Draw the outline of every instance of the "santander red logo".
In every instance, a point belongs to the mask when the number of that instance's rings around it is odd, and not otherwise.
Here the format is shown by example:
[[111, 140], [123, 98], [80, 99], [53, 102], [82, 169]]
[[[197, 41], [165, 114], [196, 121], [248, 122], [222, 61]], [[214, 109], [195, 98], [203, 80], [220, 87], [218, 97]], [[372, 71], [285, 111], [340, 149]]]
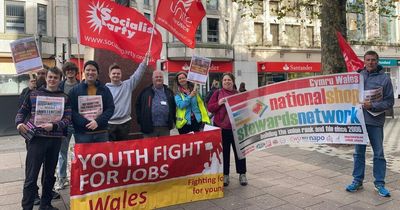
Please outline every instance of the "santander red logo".
[[179, 0], [175, 3], [174, 1], [171, 1], [170, 10], [174, 15], [177, 19], [174, 19], [175, 24], [176, 24], [183, 30], [187, 32], [188, 32], [192, 24], [192, 20], [191, 19], [187, 14], [194, 0]]
[[88, 5], [89, 9], [87, 10], [88, 16], [87, 15], [88, 20], [87, 23], [91, 24], [90, 27], [94, 32], [98, 31], [99, 35], [103, 29], [108, 30], [115, 33], [118, 33], [130, 39], [134, 37], [136, 33], [147, 33], [151, 34], [154, 30], [155, 36], [157, 33], [156, 29], [155, 31], [152, 26], [148, 26], [147, 23], [140, 21], [132, 20], [124, 14], [118, 14], [115, 10], [114, 6], [113, 6], [108, 3], [102, 2], [103, 3], [97, 2], [98, 3], [92, 2]]

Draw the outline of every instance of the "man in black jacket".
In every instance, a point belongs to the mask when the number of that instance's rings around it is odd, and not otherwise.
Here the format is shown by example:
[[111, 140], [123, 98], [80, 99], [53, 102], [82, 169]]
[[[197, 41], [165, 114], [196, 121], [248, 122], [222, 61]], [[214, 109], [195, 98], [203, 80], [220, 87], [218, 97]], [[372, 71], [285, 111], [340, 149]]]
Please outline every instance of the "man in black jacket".
[[141, 126], [141, 130], [146, 138], [150, 137], [169, 136], [170, 134], [170, 130], [173, 128], [175, 120], [176, 106], [173, 91], [163, 84], [163, 72], [159, 70], [153, 71], [152, 80], [152, 85], [144, 89], [140, 94], [137, 101], [136, 106], [137, 121]]

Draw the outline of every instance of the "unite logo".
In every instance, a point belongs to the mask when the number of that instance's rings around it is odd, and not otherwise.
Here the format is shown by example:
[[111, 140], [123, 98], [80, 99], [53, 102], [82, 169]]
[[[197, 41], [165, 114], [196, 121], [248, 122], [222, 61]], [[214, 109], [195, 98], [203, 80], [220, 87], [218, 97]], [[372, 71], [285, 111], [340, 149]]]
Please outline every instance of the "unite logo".
[[173, 1], [171, 2], [170, 9], [174, 16], [178, 18], [178, 20], [174, 19], [175, 24], [176, 24], [183, 30], [187, 32], [188, 32], [192, 24], [192, 20], [191, 19], [187, 14], [192, 4], [195, 0], [178, 0], [175, 5]]
[[[153, 31], [153, 27], [148, 27], [147, 24], [141, 21], [137, 22], [128, 18], [123, 18], [113, 13], [114, 8], [108, 4], [97, 2], [97, 3], [93, 2], [89, 4], [89, 8], [86, 12], [90, 14], [86, 17], [89, 19], [86, 23], [91, 24], [90, 27], [95, 33], [97, 30], [99, 35], [104, 27], [110, 31], [121, 34], [130, 40], [137, 32], [143, 32], [151, 34]], [[154, 29], [154, 35], [156, 32]]]

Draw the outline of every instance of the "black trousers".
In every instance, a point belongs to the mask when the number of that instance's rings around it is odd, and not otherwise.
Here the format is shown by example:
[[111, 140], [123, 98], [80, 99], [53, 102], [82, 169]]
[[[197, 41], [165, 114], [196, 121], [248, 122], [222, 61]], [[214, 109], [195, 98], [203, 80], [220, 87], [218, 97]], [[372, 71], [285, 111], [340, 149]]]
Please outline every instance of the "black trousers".
[[58, 156], [61, 144], [61, 138], [35, 137], [29, 141], [27, 147], [27, 154], [25, 164], [26, 164], [25, 173], [25, 179], [24, 183], [23, 190], [22, 206], [24, 210], [31, 210], [33, 206], [35, 195], [37, 191], [37, 181], [39, 172], [43, 163], [44, 176], [42, 186], [42, 193], [40, 206], [43, 207], [47, 206], [51, 204], [52, 196], [52, 191], [56, 179], [54, 175], [58, 159]]
[[130, 120], [122, 124], [109, 124], [109, 130], [108, 128], [109, 136], [109, 140], [112, 141], [116, 141], [129, 140], [129, 133], [131, 128], [132, 120]]
[[238, 158], [237, 152], [234, 144], [234, 140], [233, 133], [231, 129], [221, 129], [222, 131], [222, 136], [223, 156], [223, 161], [224, 165], [223, 166], [224, 175], [229, 175], [230, 163], [230, 150], [231, 146], [233, 147], [234, 155], [235, 159], [236, 171], [239, 174], [245, 174], [247, 170], [246, 167], [246, 160], [245, 158], [240, 160]]
[[194, 132], [199, 132], [202, 126], [202, 123], [196, 122], [198, 121], [194, 118], [192, 118], [190, 126], [189, 124], [185, 124], [182, 128], [178, 129], [179, 134], [185, 134], [193, 131]]

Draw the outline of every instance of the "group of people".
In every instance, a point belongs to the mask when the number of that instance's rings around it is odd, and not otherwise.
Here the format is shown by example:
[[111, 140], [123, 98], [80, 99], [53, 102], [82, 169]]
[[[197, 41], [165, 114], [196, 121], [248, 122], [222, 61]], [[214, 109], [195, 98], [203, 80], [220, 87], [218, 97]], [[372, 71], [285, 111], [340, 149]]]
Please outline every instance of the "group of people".
[[[50, 68], [46, 71], [39, 71], [38, 76], [32, 76], [27, 89], [21, 94], [20, 105], [15, 121], [18, 130], [22, 135], [33, 131], [33, 137], [26, 139], [27, 150], [25, 178], [22, 203], [23, 209], [32, 209], [34, 204], [40, 204], [40, 209], [57, 209], [51, 205], [51, 201], [54, 196], [53, 187], [57, 190], [62, 189], [68, 185], [67, 174], [67, 157], [70, 139], [73, 133], [76, 144], [129, 140], [129, 132], [132, 125], [131, 110], [132, 93], [140, 82], [147, 68], [148, 53], [143, 61], [129, 79], [122, 81], [122, 69], [115, 63], [109, 66], [110, 83], [102, 84], [98, 79], [100, 69], [98, 64], [94, 61], [87, 61], [84, 65], [84, 79], [81, 83], [76, 78], [79, 71], [76, 65], [70, 62], [65, 63], [62, 71], [56, 67]], [[176, 90], [172, 91], [164, 82], [163, 71], [155, 70], [152, 74], [152, 84], [141, 91], [136, 101], [136, 108], [137, 120], [144, 137], [157, 137], [170, 135], [170, 130], [176, 127], [180, 134], [200, 131], [205, 124], [211, 124], [221, 128], [222, 133], [224, 186], [229, 186], [230, 151], [232, 146], [234, 152], [236, 171], [239, 175], [239, 181], [242, 186], [247, 185], [246, 170], [246, 159], [239, 159], [235, 148], [232, 128], [225, 105], [227, 97], [240, 93], [235, 87], [235, 76], [229, 72], [222, 75], [222, 87], [218, 88], [218, 82], [213, 82], [212, 92], [204, 102], [198, 91], [197, 85], [187, 81], [187, 72], [180, 72], [176, 74]], [[363, 106], [367, 129], [374, 154], [374, 167], [375, 187], [381, 196], [390, 196], [389, 192], [384, 186], [386, 163], [383, 152], [383, 133], [384, 115], [373, 116], [369, 111], [382, 111], [391, 107], [394, 103], [393, 90], [390, 80], [383, 70], [378, 68], [378, 54], [372, 50], [365, 54], [365, 68], [359, 73], [363, 75], [365, 90], [383, 87], [383, 100], [379, 102], [365, 102]], [[354, 182], [345, 189], [350, 192], [354, 192], [362, 188], [365, 164], [365, 146], [357, 144], [354, 156]], [[39, 202], [34, 202], [38, 194], [37, 180], [40, 169], [43, 164], [42, 187], [42, 195]], [[246, 91], [244, 84], [240, 88], [240, 92]], [[57, 167], [57, 179], [53, 176]], [[65, 80], [61, 81], [64, 74]], [[45, 82], [39, 83], [40, 79]]]

